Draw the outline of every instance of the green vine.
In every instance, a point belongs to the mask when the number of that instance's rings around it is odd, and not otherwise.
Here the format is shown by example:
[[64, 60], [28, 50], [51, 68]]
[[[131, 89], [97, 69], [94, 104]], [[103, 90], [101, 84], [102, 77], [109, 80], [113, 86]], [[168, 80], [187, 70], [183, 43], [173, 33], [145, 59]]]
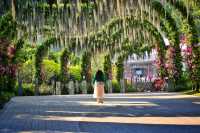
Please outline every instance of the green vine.
[[38, 82], [39, 85], [41, 85], [43, 81], [43, 76], [44, 76], [42, 72], [43, 72], [42, 69], [42, 63], [44, 56], [46, 56], [48, 52], [48, 50], [51, 44], [52, 45], [55, 41], [57, 39], [53, 38], [49, 38], [51, 39], [47, 39], [42, 45], [38, 46], [37, 51], [36, 49], [35, 60], [35, 78]]
[[88, 50], [86, 53], [85, 51], [83, 55], [82, 56], [82, 65], [81, 63], [82, 72], [81, 70], [82, 79], [85, 79], [87, 82], [88, 83], [90, 84], [92, 80], [92, 75], [91, 71], [92, 73], [91, 68], [91, 57], [92, 57], [90, 52]]
[[124, 56], [122, 55], [121, 54], [118, 58], [116, 65], [117, 69], [117, 76], [116, 77], [118, 82], [120, 82], [121, 79], [123, 79], [124, 67], [124, 63], [123, 65], [124, 60]]
[[111, 80], [112, 80], [112, 64], [110, 55], [106, 55], [108, 56], [105, 56], [104, 67], [105, 78]]

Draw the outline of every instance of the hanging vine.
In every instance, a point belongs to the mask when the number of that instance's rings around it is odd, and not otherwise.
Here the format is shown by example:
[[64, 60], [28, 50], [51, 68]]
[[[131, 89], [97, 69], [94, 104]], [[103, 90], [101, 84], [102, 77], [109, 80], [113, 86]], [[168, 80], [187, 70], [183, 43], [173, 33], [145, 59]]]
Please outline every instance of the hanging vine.
[[182, 70], [182, 62], [181, 64], [182, 60], [181, 51], [179, 46], [180, 42], [179, 37], [180, 33], [178, 32], [180, 31], [177, 26], [176, 23], [176, 22], [168, 11], [166, 10], [165, 9], [160, 1], [156, 0], [153, 0], [152, 3], [151, 2], [153, 8], [159, 13], [162, 18], [166, 18], [165, 19], [166, 22], [167, 20], [174, 31], [174, 33], [175, 33], [173, 37], [174, 41], [174, 46], [173, 46], [175, 50], [174, 63], [175, 65], [174, 70], [175, 68], [174, 72], [174, 76], [173, 76], [175, 80], [175, 84], [177, 85], [181, 84]]
[[[192, 81], [194, 81], [195, 88], [197, 87], [200, 82], [200, 59], [199, 61], [200, 55], [200, 48], [196, 46], [199, 42], [198, 31], [197, 27], [195, 23], [195, 18], [198, 18], [198, 16], [194, 16], [196, 15], [193, 12], [193, 8], [189, 13], [187, 7], [188, 5], [185, 4], [184, 1], [176, 1], [168, 0], [174, 7], [180, 11], [185, 18], [188, 18], [188, 22], [191, 28], [192, 38], [191, 36], [192, 49], [193, 53], [193, 57], [187, 57], [189, 58], [193, 61], [188, 63], [189, 67], [191, 67], [192, 68], [190, 72]], [[196, 2], [197, 6], [198, 1], [190, 1], [192, 2]]]

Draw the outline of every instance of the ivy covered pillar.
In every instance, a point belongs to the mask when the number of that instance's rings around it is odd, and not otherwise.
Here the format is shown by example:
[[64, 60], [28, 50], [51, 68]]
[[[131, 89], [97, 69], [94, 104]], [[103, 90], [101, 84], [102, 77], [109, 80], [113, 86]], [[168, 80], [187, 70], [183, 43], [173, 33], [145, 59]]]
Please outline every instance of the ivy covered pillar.
[[62, 90], [63, 88], [62, 93], [66, 93], [67, 92], [63, 89], [66, 89], [66, 86], [64, 86], [69, 80], [70, 76], [69, 78], [69, 67], [70, 53], [68, 49], [67, 48], [65, 49], [64, 50], [62, 54], [60, 59], [61, 65], [61, 69], [60, 70], [62, 71], [60, 71], [62, 86]]
[[120, 92], [125, 92], [124, 77], [123, 73], [124, 75], [124, 66], [123, 61], [124, 63], [124, 55], [123, 57], [122, 55], [118, 57], [117, 64], [116, 63], [117, 69], [117, 80], [119, 84], [120, 82]]
[[106, 88], [107, 88], [109, 93], [112, 93], [112, 64], [110, 55], [106, 55], [108, 56], [105, 56], [104, 66], [104, 70], [106, 81]]
[[88, 88], [86, 89], [90, 89], [87, 91], [92, 92], [91, 88], [92, 89], [91, 83], [92, 79], [92, 75], [91, 71], [92, 73], [91, 66], [91, 56], [92, 58], [91, 52], [87, 51], [85, 52], [84, 53], [82, 57], [82, 62], [81, 66], [82, 70], [81, 72], [82, 80], [86, 80], [87, 84], [87, 86]]
[[56, 40], [56, 38], [50, 38], [46, 40], [42, 45], [38, 46], [37, 51], [36, 49], [35, 60], [35, 65], [34, 63], [35, 67], [35, 94], [38, 95], [39, 93], [39, 88], [40, 86], [43, 82], [44, 72], [43, 74], [42, 67], [43, 67], [42, 63], [44, 56], [46, 56], [48, 52], [48, 50], [51, 44], [52, 45]]

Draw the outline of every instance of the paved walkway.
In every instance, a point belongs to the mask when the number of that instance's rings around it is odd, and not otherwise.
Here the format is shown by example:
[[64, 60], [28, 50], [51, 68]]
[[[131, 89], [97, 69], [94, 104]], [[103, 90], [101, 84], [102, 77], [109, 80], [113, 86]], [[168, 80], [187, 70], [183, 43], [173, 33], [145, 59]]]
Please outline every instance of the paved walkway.
[[106, 95], [106, 100], [104, 104], [96, 104], [91, 95], [61, 96], [26, 97], [16, 97], [11, 100], [0, 114], [0, 133], [9, 132], [7, 133], [18, 132], [65, 132], [73, 132], [116, 133], [171, 133], [199, 133], [200, 129], [200, 98], [186, 95], [182, 95], [175, 93], [138, 93], [134, 94], [110, 94]]

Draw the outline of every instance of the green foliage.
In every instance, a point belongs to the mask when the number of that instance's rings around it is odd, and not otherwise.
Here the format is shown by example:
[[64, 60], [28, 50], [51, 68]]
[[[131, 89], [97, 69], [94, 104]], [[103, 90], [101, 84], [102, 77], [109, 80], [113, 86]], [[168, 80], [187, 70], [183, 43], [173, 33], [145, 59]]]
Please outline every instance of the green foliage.
[[39, 91], [40, 95], [51, 95], [52, 93], [52, 88], [46, 84], [45, 85], [44, 83], [40, 85], [40, 90]]
[[2, 109], [5, 103], [9, 101], [14, 95], [15, 97], [15, 94], [11, 92], [2, 92], [4, 93], [0, 94], [0, 109]]
[[35, 85], [31, 84], [24, 83], [22, 86], [23, 92], [23, 96], [33, 96], [34, 94], [34, 86]]
[[71, 57], [70, 64], [73, 65], [80, 65], [81, 59], [74, 54], [72, 54]]
[[104, 67], [105, 78], [108, 79], [112, 79], [112, 64], [110, 55], [106, 55], [108, 56], [105, 56]]
[[[200, 24], [196, 21], [198, 17], [199, 19], [200, 13], [197, 12], [200, 11], [198, 6], [195, 7], [195, 4], [192, 4], [191, 8], [193, 9], [189, 12], [188, 11], [188, 2], [186, 2], [182, 0], [177, 1], [167, 0], [174, 5], [176, 9], [178, 9], [181, 13], [183, 17], [187, 18], [189, 26], [190, 26], [192, 35], [191, 40], [192, 45], [194, 48], [193, 49], [193, 54], [194, 54], [192, 62], [193, 66], [193, 68], [191, 72], [190, 70], [191, 78], [196, 85], [199, 84], [200, 80], [200, 60], [199, 62], [200, 54], [200, 48], [198, 48], [194, 47], [199, 41], [198, 32], [199, 31], [197, 27], [199, 27], [196, 25]], [[197, 6], [198, 0], [194, 0], [192, 1], [189, 2], [195, 2]], [[176, 58], [179, 60], [180, 56], [179, 54]], [[179, 66], [181, 65], [179, 64], [178, 64]]]
[[23, 63], [24, 61], [24, 60], [23, 56], [20, 56], [23, 51], [22, 52], [23, 48], [22, 50], [24, 44], [24, 40], [23, 39], [19, 39], [15, 44], [15, 46], [16, 52], [12, 60], [12, 62], [16, 64]]
[[46, 57], [49, 47], [57, 40], [54, 38], [50, 38], [48, 39], [41, 45], [37, 48], [35, 56], [35, 79], [37, 79], [39, 84], [42, 84], [43, 79], [42, 79], [43, 77], [42, 72], [41, 68], [42, 70], [42, 62], [45, 55]]
[[126, 92], [137, 92], [137, 90], [134, 86], [129, 83], [127, 83], [126, 86]]
[[[18, 53], [23, 46], [23, 40], [21, 39], [16, 42], [13, 40], [16, 40], [17, 26], [16, 22], [13, 19], [11, 13], [8, 13], [0, 17], [0, 43], [1, 41], [0, 48], [0, 64], [1, 70], [3, 69], [7, 71], [8, 72], [5, 72], [1, 71], [0, 76], [0, 95], [7, 98], [10, 98], [10, 94], [14, 93], [16, 81], [16, 76], [17, 68], [16, 64], [20, 62], [18, 62], [16, 61]], [[9, 51], [12, 56], [10, 56], [9, 57], [7, 49], [10, 48], [13, 48], [11, 49], [13, 50]], [[11, 47], [11, 44], [15, 44], [15, 49], [13, 46]], [[14, 58], [11, 57], [15, 56], [14, 57]], [[9, 96], [6, 95], [8, 94]], [[16, 55], [15, 53], [16, 51]]]
[[[174, 63], [176, 72], [174, 76], [174, 79], [176, 83], [175, 84], [177, 85], [181, 83], [182, 69], [182, 62], [181, 64], [182, 59], [180, 47], [179, 48], [180, 41], [179, 39], [180, 31], [177, 25], [176, 21], [173, 17], [171, 13], [171, 11], [170, 13], [168, 9], [167, 11], [159, 0], [153, 0], [151, 4], [152, 4], [152, 7], [161, 15], [159, 16], [166, 19], [164, 20], [168, 22], [171, 29], [173, 29], [173, 31], [170, 31], [170, 33], [174, 31], [174, 35], [173, 36], [175, 52], [176, 55], [174, 57]], [[168, 36], [173, 37], [170, 35], [166, 35]], [[163, 56], [158, 56], [161, 57], [165, 57]]]
[[[44, 66], [43, 71], [44, 76], [43, 77], [43, 81], [47, 81], [46, 82], [54, 75], [59, 75], [60, 69], [60, 65], [52, 60], [44, 59], [42, 63], [42, 66]], [[23, 81], [23, 83], [33, 83], [34, 81], [34, 75], [35, 71], [34, 64], [32, 60], [29, 60], [24, 63], [23, 64], [20, 71], [19, 75], [20, 77]]]
[[83, 56], [82, 54], [82, 59], [81, 70], [82, 68], [81, 74], [82, 78], [85, 77], [86, 81], [89, 83], [91, 83], [92, 78], [91, 71], [92, 73], [91, 68], [91, 54], [88, 50], [87, 52], [84, 52]]
[[5, 38], [9, 40], [11, 40], [15, 38], [16, 36], [17, 31], [16, 26], [17, 26], [16, 21], [15, 23], [12, 17], [12, 14], [10, 12], [0, 17], [0, 38]]
[[120, 87], [121, 89], [120, 84], [117, 80], [112, 80], [112, 85], [114, 94], [115, 93], [120, 93]]
[[77, 65], [78, 66], [70, 66], [69, 69], [70, 77], [74, 80], [81, 81], [82, 77], [81, 79], [81, 67]]
[[36, 52], [36, 48], [34, 48], [27, 42], [23, 42], [23, 46], [16, 54], [14, 59], [17, 61], [15, 62], [24, 63], [29, 60], [32, 60]]
[[123, 56], [119, 56], [116, 64], [117, 70], [117, 81], [120, 82], [120, 79], [123, 79], [124, 67], [124, 63], [123, 65], [124, 59], [124, 57]]
[[32, 83], [33, 82], [35, 70], [33, 60], [29, 60], [24, 63], [22, 65], [20, 69], [19, 74], [20, 80], [21, 78], [24, 83]]
[[59, 75], [60, 69], [60, 65], [54, 61], [53, 60], [49, 60], [45, 59], [42, 64], [44, 67], [44, 71], [43, 71], [45, 76], [44, 77], [44, 81], [48, 81], [51, 77], [55, 75]]
[[52, 60], [57, 63], [60, 62], [58, 60], [60, 52], [59, 54], [59, 52], [55, 52], [51, 51], [50, 53], [49, 51], [48, 58], [50, 60]]

